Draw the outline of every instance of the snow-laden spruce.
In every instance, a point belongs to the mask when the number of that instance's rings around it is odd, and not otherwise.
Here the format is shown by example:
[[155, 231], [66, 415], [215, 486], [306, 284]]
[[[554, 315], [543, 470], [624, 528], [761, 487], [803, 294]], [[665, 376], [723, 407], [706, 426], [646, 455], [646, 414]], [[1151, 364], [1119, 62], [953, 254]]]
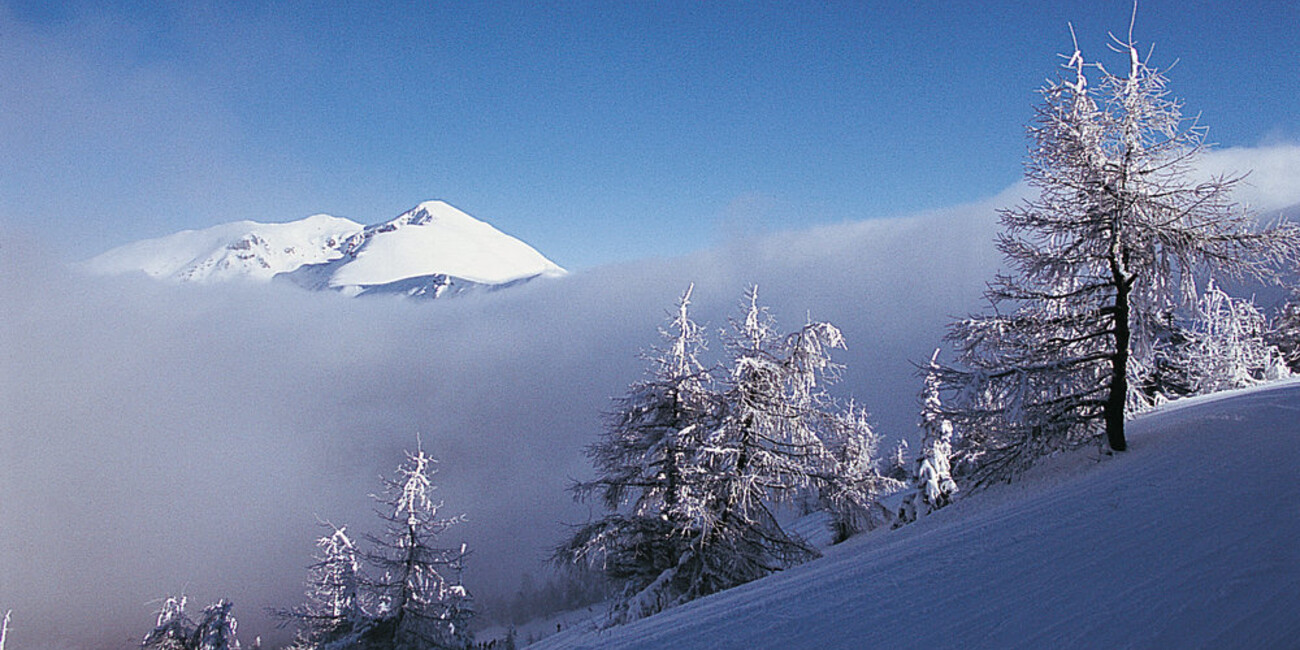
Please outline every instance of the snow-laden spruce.
[[[384, 481], [385, 493], [376, 497], [385, 526], [383, 535], [367, 535], [373, 549], [361, 553], [344, 529], [331, 527], [331, 534], [319, 539], [317, 561], [310, 569], [306, 604], [278, 614], [299, 628], [294, 650], [385, 649], [465, 649], [473, 644], [468, 624], [473, 615], [472, 600], [460, 579], [467, 550], [437, 547], [436, 538], [449, 527], [463, 520], [463, 516], [444, 518], [437, 513], [442, 506], [431, 499], [435, 459], [418, 447], [398, 469], [397, 479]], [[362, 571], [362, 559], [372, 569], [369, 573]]]
[[[922, 409], [920, 427], [922, 431], [921, 452], [916, 461], [915, 471], [909, 475], [913, 487], [904, 497], [895, 525], [903, 525], [924, 516], [949, 504], [960, 490], [953, 477], [951, 465], [954, 430], [952, 424], [945, 416], [940, 394], [941, 384], [939, 377], [940, 366], [937, 361], [940, 351], [936, 349], [928, 365], [921, 397]], [[899, 457], [894, 463], [902, 465], [905, 443], [900, 443]]]
[[[987, 293], [993, 312], [954, 322], [948, 337], [957, 350], [957, 364], [937, 372], [947, 398], [945, 414], [960, 430], [967, 458], [979, 460], [976, 482], [1005, 478], [1044, 454], [1096, 440], [1103, 430], [1111, 450], [1125, 450], [1124, 418], [1146, 400], [1139, 388], [1148, 377], [1171, 315], [1196, 300], [1198, 278], [1211, 273], [1273, 281], [1277, 267], [1300, 260], [1300, 230], [1288, 223], [1262, 228], [1253, 216], [1230, 201], [1229, 192], [1241, 178], [1194, 179], [1192, 168], [1205, 149], [1204, 128], [1183, 118], [1179, 103], [1168, 98], [1166, 77], [1147, 63], [1129, 38], [1113, 48], [1127, 57], [1125, 74], [1117, 74], [1085, 60], [1077, 48], [1065, 66], [1070, 76], [1047, 84], [1030, 133], [1033, 143], [1025, 174], [1040, 196], [1001, 213], [1003, 228], [998, 244], [1013, 272], [997, 277]], [[1090, 74], [1100, 81], [1094, 94]]]
[[699, 359], [706, 346], [702, 328], [688, 316], [691, 289], [686, 290], [662, 332], [664, 345], [649, 353], [650, 377], [633, 385], [617, 405], [600, 440], [588, 449], [598, 476], [573, 488], [577, 499], [597, 497], [608, 513], [579, 529], [556, 553], [557, 562], [597, 568], [620, 588], [609, 617], [610, 625], [630, 621], [764, 576], [817, 556], [817, 550], [782, 528], [774, 509], [788, 505], [829, 509], [841, 538], [884, 517], [875, 496], [892, 483], [878, 474], [872, 457], [877, 440], [859, 409], [839, 407], [823, 390], [837, 372], [829, 351], [844, 345], [841, 333], [831, 324], [815, 322], [781, 337], [766, 310], [758, 304], [756, 288], [747, 294], [743, 313], [725, 337], [730, 362], [724, 370], [708, 367]]
[[645, 356], [652, 365], [650, 378], [632, 384], [627, 395], [618, 400], [601, 440], [587, 450], [598, 473], [597, 479], [574, 485], [575, 499], [598, 497], [608, 514], [584, 526], [555, 553], [558, 562], [597, 567], [621, 589], [610, 615], [612, 624], [640, 618], [684, 600], [691, 586], [675, 578], [698, 530], [691, 518], [692, 504], [701, 498], [696, 489], [696, 464], [708, 432], [716, 427], [716, 397], [712, 387], [714, 379], [698, 358], [705, 347], [702, 328], [688, 317], [691, 291], [687, 289], [666, 328], [660, 330], [666, 345]]
[[336, 527], [326, 523], [331, 532], [317, 540], [318, 553], [316, 562], [309, 567], [307, 602], [291, 610], [278, 612], [279, 616], [287, 622], [293, 622], [298, 629], [298, 639], [295, 648], [320, 648], [338, 640], [347, 638], [363, 627], [368, 618], [364, 608], [360, 586], [361, 569], [359, 551], [344, 527]]
[[463, 515], [449, 518], [438, 516], [442, 503], [431, 500], [433, 465], [436, 461], [418, 447], [415, 453], [407, 452], [407, 460], [398, 470], [398, 479], [385, 481], [385, 493], [376, 497], [383, 509], [380, 513], [387, 525], [383, 536], [369, 536], [373, 548], [365, 557], [379, 573], [368, 578], [363, 585], [377, 597], [375, 621], [365, 640], [391, 648], [468, 648], [473, 639], [467, 624], [473, 615], [470, 596], [460, 581], [467, 552], [463, 544], [459, 549], [437, 547], [436, 540], [445, 530], [464, 519]]
[[241, 646], [236, 638], [237, 622], [232, 613], [233, 603], [223, 599], [205, 608], [198, 622], [192, 621], [184, 611], [188, 600], [184, 597], [169, 597], [163, 601], [158, 614], [155, 627], [140, 643], [143, 648], [162, 650], [238, 650]]

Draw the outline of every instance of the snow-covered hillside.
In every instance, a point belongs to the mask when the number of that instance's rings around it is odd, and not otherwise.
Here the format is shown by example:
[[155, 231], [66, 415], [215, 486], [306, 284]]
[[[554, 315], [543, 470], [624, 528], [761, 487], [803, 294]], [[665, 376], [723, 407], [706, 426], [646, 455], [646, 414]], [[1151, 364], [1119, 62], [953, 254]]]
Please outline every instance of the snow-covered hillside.
[[1300, 479], [1300, 382], [1292, 382], [1178, 402], [1131, 422], [1131, 451], [1105, 459], [1092, 450], [1052, 459], [1024, 481], [986, 492], [898, 530], [870, 534], [829, 549], [825, 558], [605, 633], [578, 625], [531, 646], [537, 648], [772, 648], [956, 647], [971, 648], [1123, 647], [1158, 648], [1294, 647], [1300, 637], [1300, 507]]
[[337, 217], [318, 215], [290, 223], [270, 224], [242, 221], [133, 243], [108, 251], [86, 263], [91, 272], [114, 274], [142, 271], [150, 276], [181, 281], [216, 282], [235, 280], [268, 281], [283, 274], [291, 282], [313, 289], [334, 289], [350, 294], [388, 292], [433, 296], [479, 287], [505, 286], [537, 277], [563, 275], [565, 271], [525, 243], [441, 201], [426, 201], [390, 221], [367, 227]]

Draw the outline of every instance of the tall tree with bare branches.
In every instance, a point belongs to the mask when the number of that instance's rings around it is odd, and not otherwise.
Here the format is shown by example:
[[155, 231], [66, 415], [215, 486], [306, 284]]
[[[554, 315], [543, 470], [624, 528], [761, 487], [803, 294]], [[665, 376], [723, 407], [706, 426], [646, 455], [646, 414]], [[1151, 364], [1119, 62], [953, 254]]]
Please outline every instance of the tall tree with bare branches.
[[1241, 177], [1198, 178], [1194, 166], [1206, 149], [1204, 126], [1183, 117], [1181, 104], [1169, 97], [1167, 78], [1139, 52], [1129, 33], [1127, 41], [1113, 37], [1112, 49], [1126, 59], [1122, 73], [1086, 60], [1076, 46], [1065, 65], [1066, 74], [1045, 86], [1029, 134], [1033, 141], [1025, 175], [1039, 196], [1001, 213], [1003, 230], [997, 243], [1011, 271], [995, 278], [987, 294], [993, 312], [954, 322], [948, 337], [958, 351], [957, 364], [937, 371], [951, 406], [945, 415], [961, 428], [967, 453], [980, 456], [980, 480], [1008, 477], [1042, 454], [1096, 440], [1102, 433], [1111, 450], [1126, 450], [1125, 417], [1141, 403], [1136, 384], [1150, 368], [1162, 324], [1175, 311], [1196, 301], [1198, 282], [1213, 274], [1273, 281], [1278, 267], [1298, 259], [1300, 231], [1288, 223], [1263, 227], [1254, 216], [1231, 201], [1230, 192]]

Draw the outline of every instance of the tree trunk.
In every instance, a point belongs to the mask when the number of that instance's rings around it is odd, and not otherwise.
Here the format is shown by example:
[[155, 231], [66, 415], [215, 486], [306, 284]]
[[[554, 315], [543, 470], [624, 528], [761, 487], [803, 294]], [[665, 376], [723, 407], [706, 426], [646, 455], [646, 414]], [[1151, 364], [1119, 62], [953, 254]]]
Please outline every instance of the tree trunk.
[[1116, 277], [1116, 292], [1114, 308], [1114, 325], [1115, 349], [1112, 359], [1112, 373], [1107, 400], [1104, 409], [1105, 428], [1109, 446], [1114, 451], [1123, 451], [1127, 449], [1124, 427], [1128, 387], [1127, 368], [1131, 336], [1129, 296], [1133, 281], [1127, 278], [1117, 262], [1113, 260], [1112, 267]]

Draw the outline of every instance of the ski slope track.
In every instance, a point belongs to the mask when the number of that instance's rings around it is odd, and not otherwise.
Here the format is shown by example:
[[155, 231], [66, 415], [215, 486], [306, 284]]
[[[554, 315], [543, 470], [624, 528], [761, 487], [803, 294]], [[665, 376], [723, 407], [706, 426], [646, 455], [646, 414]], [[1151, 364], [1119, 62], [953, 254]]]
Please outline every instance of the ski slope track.
[[538, 642], [532, 648], [865, 648], [869, 647], [1058, 648], [1295, 648], [1300, 638], [1300, 382], [1290, 382], [1177, 402], [1130, 422], [1130, 452], [1104, 458], [1094, 449], [1055, 458], [1018, 483], [992, 489], [898, 530], [865, 535], [828, 550], [823, 559], [604, 633], [580, 625]]

